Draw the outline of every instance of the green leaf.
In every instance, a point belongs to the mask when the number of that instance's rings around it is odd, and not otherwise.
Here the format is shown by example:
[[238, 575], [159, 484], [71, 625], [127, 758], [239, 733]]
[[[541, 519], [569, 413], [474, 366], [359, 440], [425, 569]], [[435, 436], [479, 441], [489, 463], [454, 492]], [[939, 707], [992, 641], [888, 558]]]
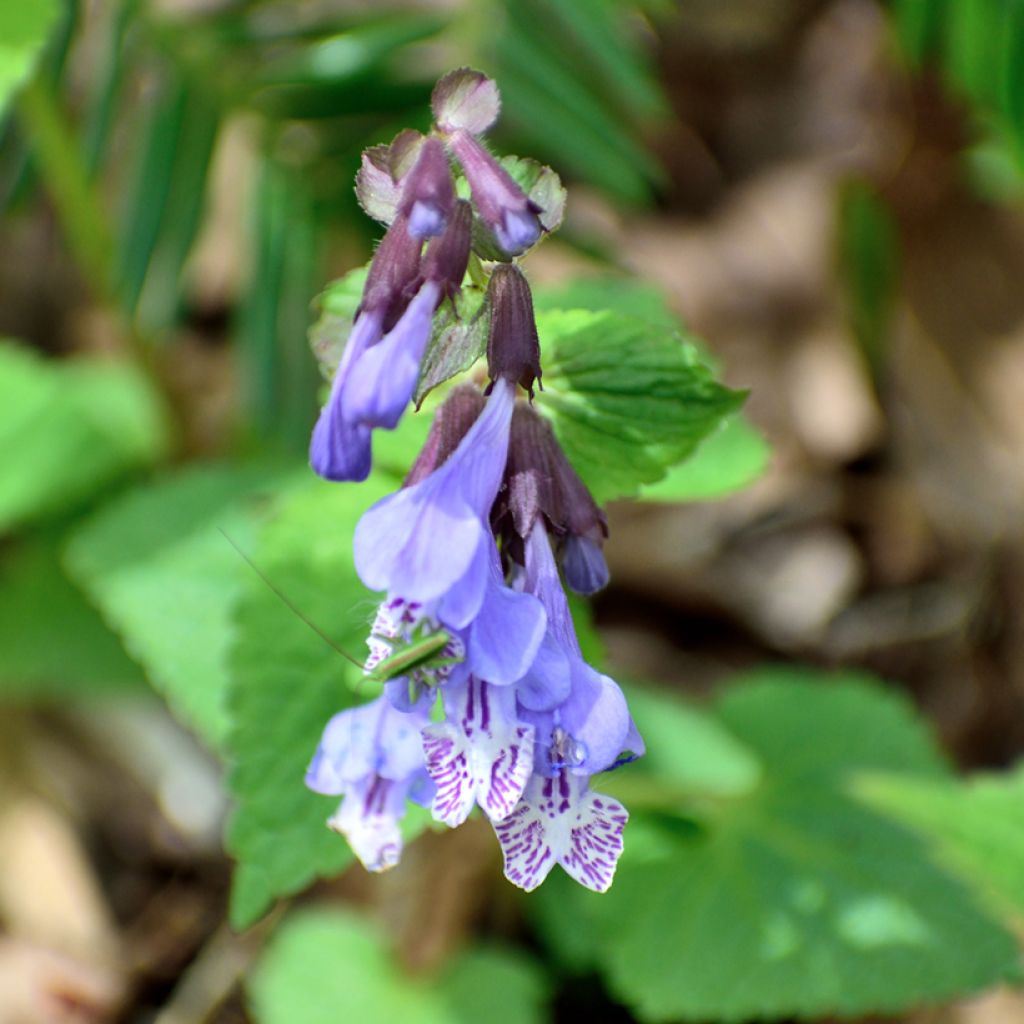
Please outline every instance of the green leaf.
[[740, 414], [734, 414], [723, 422], [721, 427], [705, 439], [690, 458], [669, 470], [665, 477], [653, 484], [642, 486], [638, 497], [645, 501], [679, 502], [716, 499], [741, 489], [760, 477], [769, 463], [771, 450], [761, 434]]
[[852, 671], [830, 674], [790, 665], [760, 669], [734, 680], [718, 704], [717, 712], [727, 726], [779, 774], [800, 779], [812, 775], [816, 781], [843, 776], [854, 769], [899, 772], [936, 777], [949, 773], [926, 723], [917, 715], [909, 701], [896, 690], [885, 687], [868, 674]]
[[[740, 489], [759, 477], [767, 467], [771, 449], [740, 412], [722, 420], [721, 426], [708, 435], [685, 461], [670, 469], [660, 481], [640, 487], [637, 497], [641, 500], [677, 502], [718, 498]], [[618, 275], [599, 275], [575, 279], [557, 286], [538, 288], [534, 293], [535, 308], [539, 310], [580, 309], [615, 312], [641, 321], [661, 330], [678, 332], [701, 353], [702, 360], [714, 371], [714, 365], [691, 336], [687, 335], [679, 319], [668, 306], [663, 292], [656, 286]]]
[[471, 950], [455, 960], [440, 977], [433, 979], [412, 978], [400, 969], [378, 930], [369, 922], [350, 913], [335, 911], [307, 911], [291, 915], [274, 936], [265, 955], [247, 982], [251, 1007], [257, 1024], [334, 1024], [342, 1020], [412, 1024], [469, 1024], [485, 1017], [492, 1024], [542, 1024], [545, 985], [536, 968], [524, 958], [497, 948]]
[[29, 75], [47, 39], [59, 22], [63, 6], [58, 0], [31, 0], [31, 2], [11, 2], [0, 5], [0, 117], [4, 111], [14, 92]]
[[222, 745], [227, 729], [225, 698], [232, 606], [252, 572], [227, 538], [250, 551], [257, 524], [267, 511], [266, 502], [284, 478], [282, 471], [261, 466], [223, 466], [194, 469], [134, 491], [105, 507], [74, 535], [67, 552], [67, 566], [91, 597], [173, 711], [215, 749]]
[[578, 310], [545, 310], [536, 317], [544, 355], [544, 393], [537, 398], [537, 409], [551, 418], [557, 437], [570, 461], [599, 502], [637, 494], [641, 486], [661, 479], [669, 467], [683, 460], [743, 402], [743, 395], [720, 386], [692, 347], [671, 331], [619, 313]]
[[454, 307], [447, 303], [440, 309], [434, 321], [431, 338], [424, 356], [413, 399], [418, 408], [431, 390], [455, 376], [471, 368], [486, 350], [490, 318], [489, 309], [483, 306], [485, 294], [482, 289], [470, 285], [464, 288]]
[[502, 32], [493, 34], [493, 72], [503, 94], [503, 126], [516, 131], [530, 152], [561, 164], [617, 199], [635, 203], [649, 200], [652, 184], [661, 178], [659, 167], [639, 138], [638, 126], [667, 107], [639, 44], [635, 41], [622, 6], [613, 2], [593, 2], [583, 5], [547, 0], [502, 0]]
[[543, 1024], [550, 1019], [544, 1009], [549, 988], [535, 961], [513, 951], [491, 946], [466, 950], [436, 982], [449, 1008], [448, 1015], [453, 1024], [478, 1024], [485, 1019], [490, 1024]]
[[69, 509], [135, 468], [150, 464], [166, 454], [170, 441], [162, 402], [147, 379], [133, 365], [92, 359], [47, 360], [14, 343], [0, 341], [0, 461], [4, 465], [0, 485], [0, 530], [31, 518]]
[[367, 922], [351, 914], [328, 911], [308, 911], [290, 916], [275, 934], [261, 962], [248, 980], [247, 987], [254, 1016], [258, 1024], [336, 1024], [340, 1021], [392, 1021], [407, 1024], [451, 1024], [441, 998], [424, 984], [405, 976], [393, 961], [379, 933]]
[[66, 576], [59, 562], [60, 538], [46, 535], [29, 538], [5, 551], [0, 563], [0, 691], [6, 697], [13, 695], [47, 698], [69, 696], [82, 697], [135, 687], [144, 682], [141, 671], [126, 655], [120, 643], [77, 587]]
[[639, 280], [618, 275], [603, 274], [572, 279], [559, 285], [538, 287], [532, 292], [536, 311], [575, 309], [614, 312], [637, 319], [669, 331], [682, 331], [682, 325], [678, 316], [669, 308], [663, 291], [657, 286]]
[[[757, 786], [694, 817], [692, 806], [663, 807], [651, 815], [634, 810], [616, 883], [608, 895], [595, 897], [556, 880], [549, 900], [562, 896], [561, 917], [573, 921], [573, 936], [563, 955], [570, 965], [599, 964], [613, 990], [641, 1020], [738, 1020], [893, 1012], [977, 990], [1014, 975], [1017, 957], [1016, 940], [982, 910], [959, 880], [934, 865], [924, 844], [898, 824], [849, 796], [849, 781], [863, 771], [886, 771], [941, 782], [945, 771], [930, 737], [905, 700], [860, 676], [821, 676], [777, 668], [729, 688], [717, 707], [722, 722], [761, 764], [763, 775]], [[559, 943], [559, 930], [546, 927], [547, 940]]]
[[872, 806], [911, 826], [935, 846], [944, 863], [976, 882], [987, 894], [995, 909], [1020, 923], [1024, 918], [1024, 767], [1018, 767], [1011, 775], [977, 775], [965, 783], [885, 776], [870, 776], [857, 781], [853, 791]]
[[[741, 743], [712, 716], [666, 694], [644, 688], [630, 687], [628, 693], [630, 711], [646, 743], [647, 754], [630, 773], [619, 773], [626, 777], [638, 771], [693, 797], [735, 797], [751, 791], [762, 778], [762, 767], [756, 755]], [[619, 776], [612, 775], [606, 780], [609, 788]]]
[[[228, 831], [228, 847], [239, 863], [232, 894], [231, 919], [237, 927], [247, 926], [266, 911], [275, 897], [298, 892], [318, 876], [335, 873], [352, 859], [345, 840], [324, 826], [338, 800], [306, 790], [303, 776], [329, 718], [339, 710], [378, 695], [363, 682], [361, 671], [326, 643], [259, 579], [250, 579], [236, 611], [236, 639], [230, 655], [232, 732], [228, 743], [234, 766], [228, 784], [237, 804]], [[361, 512], [395, 486], [390, 478], [374, 475], [365, 483], [353, 488], [312, 479], [291, 496], [261, 534], [254, 557], [266, 577], [315, 625], [328, 634], [339, 648], [360, 662], [365, 655], [365, 640], [375, 609], [374, 597], [359, 582], [353, 566], [352, 535]]]
[[369, 263], [355, 269], [327, 285], [316, 301], [320, 309], [320, 315], [310, 330], [310, 345], [324, 378], [330, 382], [339, 363], [353, 325], [353, 321], [361, 300], [369, 267]]
[[276, 442], [286, 440], [295, 451], [305, 451], [315, 411], [312, 399], [317, 375], [302, 347], [294, 344], [308, 329], [309, 298], [319, 274], [315, 266], [319, 231], [308, 187], [299, 174], [264, 160], [252, 196], [253, 233], [249, 284], [243, 297], [238, 333], [246, 382], [247, 401], [252, 420], [260, 433]]

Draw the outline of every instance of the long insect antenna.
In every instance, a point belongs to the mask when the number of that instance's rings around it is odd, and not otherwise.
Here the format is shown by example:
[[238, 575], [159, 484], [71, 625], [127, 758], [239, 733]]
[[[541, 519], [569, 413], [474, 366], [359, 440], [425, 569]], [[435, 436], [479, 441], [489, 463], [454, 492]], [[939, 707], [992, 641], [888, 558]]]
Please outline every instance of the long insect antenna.
[[223, 528], [218, 527], [219, 532], [253, 571], [278, 598], [288, 608], [332, 649], [341, 656], [361, 670], [364, 668], [363, 664], [336, 644], [327, 634], [304, 614], [289, 598], [283, 591], [279, 589]]

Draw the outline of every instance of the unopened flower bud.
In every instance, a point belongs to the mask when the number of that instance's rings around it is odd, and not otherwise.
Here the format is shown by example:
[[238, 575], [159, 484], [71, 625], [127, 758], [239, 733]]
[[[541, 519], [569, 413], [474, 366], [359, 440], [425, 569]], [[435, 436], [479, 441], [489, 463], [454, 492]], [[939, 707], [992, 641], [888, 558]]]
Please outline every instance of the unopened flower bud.
[[415, 239], [441, 235], [444, 231], [455, 200], [454, 186], [443, 145], [437, 138], [427, 137], [420, 145], [416, 162], [404, 178], [402, 184], [402, 199], [399, 212], [408, 218], [407, 230]]
[[510, 256], [518, 255], [535, 243], [541, 235], [540, 209], [523, 191], [508, 173], [474, 136], [460, 128], [449, 135], [449, 142], [459, 161], [471, 188], [473, 199], [481, 218], [493, 234], [501, 248]]
[[504, 488], [492, 514], [492, 520], [503, 541], [503, 548], [513, 560], [522, 563], [519, 555], [538, 518], [543, 515], [547, 527], [560, 548], [562, 566], [569, 588], [581, 594], [594, 593], [608, 583], [608, 571], [601, 548], [607, 533], [606, 517], [564, 454], [548, 422], [526, 403], [519, 402], [514, 410]]
[[468, 68], [461, 68], [446, 74], [436, 85], [431, 96], [431, 105], [436, 123], [442, 131], [449, 132], [459, 129], [464, 129], [474, 134], [480, 134], [488, 130], [497, 119], [500, 109], [500, 96], [495, 82], [482, 73]]
[[382, 313], [383, 328], [386, 332], [398, 321], [415, 292], [421, 278], [420, 259], [423, 242], [409, 233], [407, 217], [400, 215], [386, 232], [377, 248], [369, 269], [357, 317], [367, 312]]
[[412, 486], [429, 475], [444, 463], [457, 447], [483, 410], [485, 403], [484, 397], [478, 388], [470, 384], [464, 384], [455, 388], [435, 414], [427, 440], [405, 479], [403, 486]]
[[424, 259], [424, 277], [428, 280], [437, 282], [441, 287], [442, 294], [451, 299], [458, 293], [467, 269], [471, 247], [472, 225], [472, 208], [466, 200], [457, 200], [448, 219], [448, 224], [444, 234], [429, 242]]
[[501, 264], [496, 267], [489, 281], [486, 300], [490, 310], [490, 318], [487, 351], [488, 367], [491, 380], [505, 379], [514, 384], [519, 383], [533, 398], [533, 383], [541, 379], [540, 350], [529, 284], [524, 274], [513, 264]]

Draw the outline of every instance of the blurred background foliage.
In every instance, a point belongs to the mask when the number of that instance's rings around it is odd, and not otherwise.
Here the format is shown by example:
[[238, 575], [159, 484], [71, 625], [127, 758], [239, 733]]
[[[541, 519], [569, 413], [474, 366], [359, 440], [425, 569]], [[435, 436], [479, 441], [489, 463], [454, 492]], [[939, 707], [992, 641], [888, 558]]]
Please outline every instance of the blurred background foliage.
[[[867, 1019], [933, 1024], [1014, 1024], [1024, 1018], [1019, 987], [1024, 881], [1024, 571], [1024, 8], [1018, 0], [458, 0], [377, 3], [352, 0], [37, 0], [0, 6], [0, 210], [0, 521], [0, 1022], [28, 1021], [436, 1021], [642, 1020]], [[703, 428], [638, 409], [644, 454], [579, 467], [610, 505], [612, 586], [578, 616], [587, 654], [627, 681], [650, 756], [601, 783], [631, 806], [626, 852], [612, 894], [597, 898], [554, 876], [530, 898], [504, 884], [486, 826], [440, 835], [413, 819], [403, 868], [379, 879], [348, 870], [348, 848], [322, 826], [330, 807], [301, 787], [301, 774], [326, 717], [362, 695], [357, 680], [245, 565], [234, 544], [346, 649], [358, 651], [371, 603], [351, 568], [350, 532], [363, 507], [397, 485], [426, 427], [411, 415], [377, 452], [381, 470], [363, 488], [331, 488], [311, 478], [304, 455], [321, 379], [305, 335], [342, 293], [326, 284], [367, 259], [377, 229], [356, 206], [351, 182], [363, 148], [426, 122], [434, 79], [463, 64], [496, 77], [505, 102], [495, 146], [553, 164], [571, 190], [565, 228], [528, 262], [554, 384], [560, 346], [575, 343], [669, 345], [751, 395], [742, 415], [712, 409]]]

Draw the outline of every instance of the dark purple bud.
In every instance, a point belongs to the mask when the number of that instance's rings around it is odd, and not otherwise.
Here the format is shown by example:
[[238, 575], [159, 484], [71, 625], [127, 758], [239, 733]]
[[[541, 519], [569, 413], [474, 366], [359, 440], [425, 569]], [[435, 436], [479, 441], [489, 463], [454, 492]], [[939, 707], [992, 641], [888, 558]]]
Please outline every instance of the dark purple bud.
[[416, 290], [421, 279], [420, 264], [422, 241], [409, 233], [407, 217], [399, 215], [382, 238], [371, 263], [357, 317], [366, 312], [375, 311], [382, 312], [384, 332], [390, 330], [401, 316]]
[[449, 217], [447, 229], [441, 237], [433, 239], [428, 245], [424, 259], [423, 273], [425, 278], [440, 283], [443, 295], [451, 299], [458, 293], [466, 273], [471, 249], [472, 229], [472, 208], [466, 200], [457, 200]]
[[407, 487], [419, 482], [443, 464], [457, 447], [483, 410], [485, 403], [484, 397], [478, 388], [470, 384], [463, 384], [454, 389], [435, 414], [427, 440], [403, 483]]
[[481, 218], [493, 234], [501, 248], [510, 256], [518, 255], [535, 243], [541, 235], [540, 209], [523, 191], [508, 173], [474, 136], [465, 130], [459, 129], [450, 134], [449, 142], [461, 165], [472, 192], [473, 199]]
[[505, 484], [492, 512], [492, 523], [502, 539], [502, 549], [511, 558], [522, 563], [518, 555], [539, 517], [543, 515], [547, 528], [560, 548], [562, 564], [568, 586], [578, 593], [588, 594], [600, 589], [608, 583], [608, 571], [601, 548], [607, 533], [606, 518], [565, 456], [548, 422], [525, 402], [516, 405], [513, 415]]
[[519, 383], [533, 399], [533, 383], [541, 379], [540, 350], [530, 289], [525, 275], [514, 264], [499, 264], [494, 270], [489, 281], [486, 299], [490, 314], [487, 355], [490, 380], [504, 379], [514, 384]]
[[587, 537], [570, 534], [565, 539], [562, 554], [562, 567], [568, 587], [576, 593], [584, 595], [592, 594], [602, 589], [608, 584], [610, 576], [608, 566], [599, 543]]
[[448, 73], [439, 80], [432, 93], [431, 104], [435, 120], [439, 128], [445, 132], [463, 129], [474, 134], [481, 134], [490, 128], [497, 119], [500, 109], [500, 96], [495, 82], [482, 73], [468, 68], [461, 68]]
[[429, 137], [421, 141], [418, 156], [414, 165], [402, 179], [402, 201], [398, 212], [408, 217], [408, 231], [415, 239], [441, 235], [444, 231], [455, 200], [454, 187], [446, 155], [442, 144], [437, 138]]

